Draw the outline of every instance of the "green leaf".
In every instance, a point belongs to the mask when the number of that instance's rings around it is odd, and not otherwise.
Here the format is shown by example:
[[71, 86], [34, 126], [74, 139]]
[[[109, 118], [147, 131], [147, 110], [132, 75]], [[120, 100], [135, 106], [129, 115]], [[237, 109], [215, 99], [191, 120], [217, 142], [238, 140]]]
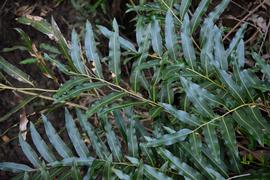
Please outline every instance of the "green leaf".
[[68, 94], [66, 90], [64, 93], [60, 94], [60, 96], [54, 96], [55, 102], [56, 103], [69, 100], [70, 99], [77, 97], [79, 97], [82, 92], [83, 94], [83, 92], [98, 88], [105, 86], [105, 84], [101, 82], [94, 82], [90, 83], [84, 83], [76, 86], [72, 89], [68, 91]]
[[19, 28], [15, 28], [15, 29], [20, 35], [21, 40], [23, 44], [27, 49], [28, 51], [32, 52], [32, 48], [33, 50], [32, 46], [32, 42], [30, 38], [23, 30]]
[[188, 65], [191, 66], [192, 69], [196, 67], [196, 58], [195, 51], [191, 37], [190, 25], [189, 18], [188, 14], [186, 14], [184, 18], [184, 20], [182, 24], [181, 33], [182, 46], [185, 60]]
[[175, 156], [169, 151], [165, 149], [159, 147], [158, 152], [165, 160], [167, 160], [176, 168], [172, 168], [176, 170], [177, 170], [179, 174], [190, 179], [196, 180], [198, 179], [202, 179], [202, 176], [194, 169], [188, 165], [184, 162], [181, 162], [181, 160]]
[[150, 46], [150, 38], [151, 32], [150, 34], [151, 26], [150, 24], [149, 24], [146, 29], [143, 36], [143, 41], [141, 45], [139, 45], [139, 52], [140, 54], [138, 58], [134, 64], [133, 62], [133, 70], [131, 76], [131, 81], [133, 88], [133, 89], [136, 93], [138, 91], [140, 86], [138, 85], [141, 84], [146, 89], [148, 90], [149, 89], [149, 85], [147, 80], [146, 79], [144, 74], [140, 70], [136, 70], [136, 67], [140, 66], [147, 58], [148, 57], [148, 53]]
[[87, 120], [87, 119], [83, 113], [78, 109], [76, 109], [76, 112], [77, 116], [79, 119], [81, 126], [88, 135], [88, 136], [90, 139], [92, 144], [91, 144], [95, 151], [98, 157], [102, 159], [106, 159], [109, 155], [109, 152], [107, 148], [103, 142], [96, 134], [93, 127], [92, 126]]
[[180, 10], [180, 15], [181, 19], [183, 19], [187, 12], [191, 4], [191, 0], [183, 0], [181, 1]]
[[212, 155], [217, 162], [221, 162], [220, 155], [220, 148], [218, 140], [217, 135], [215, 128], [215, 125], [208, 123], [203, 128], [203, 132], [205, 141], [207, 145], [210, 150], [211, 155]]
[[17, 163], [7, 162], [1, 162], [0, 165], [0, 170], [3, 171], [9, 171], [15, 173], [26, 172], [30, 172], [35, 170], [30, 167], [26, 165]]
[[126, 95], [126, 93], [124, 92], [115, 92], [113, 93], [112, 93], [108, 95], [103, 97], [99, 100], [98, 100], [94, 103], [89, 108], [86, 112], [86, 117], [90, 117], [91, 116], [98, 111], [103, 107]]
[[214, 22], [218, 19], [219, 19], [220, 16], [224, 11], [230, 2], [230, 0], [222, 0], [221, 3], [220, 3], [216, 6], [212, 12], [210, 12], [208, 18], [212, 20]]
[[188, 145], [189, 144], [182, 142], [184, 143], [179, 143], [179, 149], [184, 151], [185, 156], [192, 162], [193, 162], [196, 167], [209, 179], [214, 179], [212, 180], [219, 179], [224, 179], [224, 177], [223, 177], [209, 164], [208, 163], [205, 158], [198, 159], [196, 155], [191, 151], [190, 150], [190, 146], [192, 146], [192, 144]]
[[241, 39], [238, 44], [237, 49], [236, 47], [236, 52], [237, 58], [236, 58], [237, 60], [237, 64], [239, 68], [239, 69], [244, 67], [245, 61], [245, 50], [244, 41], [245, 40]]
[[243, 39], [244, 31], [246, 29], [247, 25], [246, 23], [241, 26], [241, 27], [236, 33], [234, 37], [231, 41], [229, 47], [226, 51], [226, 54], [228, 58], [231, 55], [232, 51], [236, 49], [241, 39]]
[[34, 167], [40, 168], [42, 167], [41, 163], [42, 164], [38, 157], [38, 155], [36, 153], [31, 147], [23, 138], [21, 134], [19, 134], [19, 141], [21, 148], [23, 152]]
[[[262, 81], [251, 71], [246, 69], [242, 71], [241, 71], [239, 76], [241, 81], [241, 82], [245, 87], [247, 91], [252, 91], [250, 92], [254, 93], [251, 88], [257, 89], [263, 92], [266, 92], [270, 90], [270, 83], [266, 81]], [[250, 99], [254, 101], [254, 98], [257, 97], [249, 93]]]
[[228, 178], [229, 176], [227, 172], [228, 172], [228, 170], [224, 162], [225, 161], [218, 162], [216, 161], [210, 152], [210, 150], [205, 146], [207, 145], [203, 145], [201, 149], [202, 149], [202, 151], [203, 155], [207, 158], [206, 160], [211, 164], [213, 168], [217, 171], [224, 177]]
[[40, 49], [47, 51], [50, 53], [57, 54], [61, 54], [57, 47], [51, 45], [46, 43], [42, 43], [39, 45]]
[[208, 31], [207, 36], [205, 40], [202, 45], [203, 46], [201, 50], [200, 57], [201, 65], [205, 71], [206, 72], [206, 76], [208, 76], [208, 75], [212, 69], [211, 66], [213, 63], [214, 59], [213, 55], [214, 45], [213, 40], [214, 42], [214, 34], [215, 36], [214, 26], [213, 22], [210, 22], [208, 26], [207, 25]]
[[175, 29], [174, 20], [170, 10], [168, 10], [166, 14], [165, 23], [165, 43], [167, 50], [168, 48], [169, 56], [176, 62], [178, 62], [179, 45], [177, 43], [177, 37], [175, 31]]
[[264, 143], [263, 135], [264, 133], [260, 126], [258, 126], [258, 122], [254, 121], [257, 120], [259, 120], [260, 123], [260, 118], [254, 118], [250, 112], [248, 111], [252, 109], [253, 108], [247, 108], [249, 109], [244, 108], [246, 109], [239, 109], [235, 111], [234, 111], [233, 115], [233, 119], [241, 126], [251, 134], [259, 143], [259, 144], [263, 145]]
[[[120, 36], [119, 37], [119, 42], [121, 47], [126, 50], [134, 52], [138, 52], [137, 51], [134, 45], [129, 41]], [[97, 27], [98, 27], [100, 31], [105, 37], [109, 39], [112, 35], [114, 33], [106, 28], [106, 27], [98, 25]]]
[[73, 63], [76, 68], [80, 73], [85, 74], [85, 66], [83, 61], [82, 60], [81, 55], [81, 51], [79, 43], [78, 35], [75, 30], [75, 29], [72, 30], [71, 43], [71, 47], [70, 52], [71, 58], [73, 62]]
[[156, 168], [154, 168], [146, 164], [142, 164], [137, 158], [127, 156], [126, 158], [134, 165], [139, 166], [139, 168], [142, 168], [141, 172], [142, 171], [143, 171], [145, 176], [149, 177], [147, 178], [149, 179], [153, 179], [157, 180], [162, 179], [167, 180], [171, 180], [173, 179], [167, 176], [163, 173], [159, 171], [156, 170]]
[[245, 97], [247, 97], [246, 94], [240, 86], [236, 84], [236, 83], [229, 74], [225, 71], [218, 68], [216, 68], [216, 70], [218, 74], [219, 78], [229, 90], [229, 92], [234, 98], [242, 103], [246, 102], [245, 101]]
[[252, 56], [256, 61], [256, 67], [257, 65], [260, 69], [260, 71], [266, 75], [268, 79], [269, 82], [270, 80], [270, 65], [260, 56], [255, 52], [252, 52]]
[[56, 158], [52, 152], [48, 147], [47, 145], [38, 132], [35, 127], [33, 123], [31, 121], [30, 124], [30, 129], [32, 140], [36, 147], [36, 148], [41, 155], [47, 162], [51, 162], [56, 161]]
[[134, 116], [133, 112], [127, 112], [126, 110], [126, 114], [128, 118], [128, 124], [127, 129], [126, 133], [127, 131], [127, 136], [128, 148], [129, 156], [136, 157], [138, 156], [138, 142], [136, 134], [135, 123]]
[[97, 76], [103, 79], [102, 68], [99, 56], [97, 52], [96, 44], [92, 27], [91, 23], [88, 21], [86, 22], [85, 33], [85, 42], [84, 40], [86, 55], [89, 63], [90, 62], [92, 61], [94, 66], [94, 71]]
[[248, 117], [252, 117], [252, 118], [257, 124], [257, 126], [259, 126], [263, 132], [263, 133], [267, 135], [270, 131], [270, 126], [269, 122], [265, 119], [261, 113], [261, 112], [258, 107], [248, 107], [244, 108], [245, 112], [250, 116]]
[[197, 110], [201, 112], [201, 116], [202, 115], [206, 117], [213, 117], [214, 115], [212, 108], [221, 105], [223, 105], [222, 100], [220, 99], [216, 96], [212, 94], [205, 89], [200, 87], [199, 85], [195, 84], [188, 80], [182, 77], [180, 77], [181, 82], [189, 100], [193, 103]]
[[180, 110], [178, 110], [171, 105], [169, 104], [164, 103], [160, 103], [160, 104], [165, 110], [176, 118], [181, 122], [188, 124], [192, 126], [199, 126], [200, 124], [200, 120], [195, 116], [184, 111]]
[[67, 108], [65, 108], [65, 122], [67, 131], [73, 145], [76, 151], [79, 156], [79, 157], [84, 158], [88, 157], [90, 153], [87, 147], [84, 143], [82, 138], [78, 130], [72, 117]]
[[153, 166], [155, 166], [156, 159], [151, 148], [146, 147], [146, 144], [142, 143], [139, 144], [140, 148], [140, 149], [142, 153], [148, 162]]
[[54, 66], [55, 66], [62, 72], [68, 75], [73, 75], [73, 72], [70, 71], [68, 67], [57, 60], [54, 59], [49, 56], [48, 54], [44, 53], [44, 59], [51, 62]]
[[140, 163], [138, 168], [137, 169], [134, 173], [132, 177], [133, 180], [139, 180], [143, 179], [144, 170], [143, 167], [143, 163]]
[[33, 82], [30, 80], [30, 76], [25, 73], [7, 61], [2, 57], [0, 55], [0, 69], [1, 69], [11, 76], [19, 81], [29, 84], [32, 86], [34, 86]]
[[160, 32], [160, 26], [158, 21], [155, 16], [154, 16], [151, 23], [151, 32], [152, 46], [154, 51], [158, 56], [162, 56], [163, 52], [162, 47], [162, 38]]
[[163, 81], [161, 85], [160, 95], [161, 93], [160, 97], [160, 101], [162, 102], [166, 102], [170, 104], [172, 104], [174, 100], [174, 98], [173, 83], [174, 79], [169, 79], [171, 80]]
[[4, 48], [3, 47], [2, 52], [11, 52], [17, 50], [24, 51], [28, 51], [28, 49], [24, 46], [14, 46], [10, 47]]
[[30, 178], [28, 173], [26, 172], [24, 172], [24, 175], [23, 180], [29, 180]]
[[227, 153], [229, 156], [230, 163], [233, 167], [234, 170], [239, 173], [241, 172], [240, 162], [238, 149], [237, 145], [235, 132], [232, 120], [234, 119], [228, 118], [222, 118], [220, 121], [220, 131], [225, 144], [228, 149]]
[[130, 180], [131, 179], [129, 175], [126, 174], [122, 171], [118, 169], [113, 168], [112, 170], [117, 177], [122, 180]]
[[143, 16], [138, 16], [136, 26], [136, 41], [139, 47], [142, 46], [144, 40], [143, 36], [145, 35], [146, 31], [145, 23], [144, 18]]
[[118, 139], [115, 133], [112, 128], [112, 126], [108, 121], [108, 119], [106, 115], [102, 115], [102, 117], [101, 117], [104, 128], [106, 132], [106, 135], [109, 146], [112, 152], [113, 156], [117, 161], [122, 162], [120, 161], [124, 158], [123, 157], [121, 150], [121, 144]]
[[212, 1], [210, 0], [201, 0], [199, 4], [194, 13], [191, 20], [191, 33], [194, 33], [197, 27], [200, 25], [202, 17], [205, 13], [206, 12], [210, 2]]
[[120, 60], [121, 51], [120, 53], [119, 33], [119, 30], [118, 25], [116, 20], [114, 18], [113, 23], [114, 31], [111, 36], [110, 38], [109, 45], [109, 68], [112, 72], [113, 74], [113, 78], [115, 78], [116, 84], [119, 84], [120, 82], [121, 67]]
[[191, 145], [192, 143], [191, 150], [193, 154], [194, 152], [194, 156], [196, 156], [196, 158], [200, 160], [202, 157], [202, 152], [201, 154], [202, 148], [202, 143], [201, 138], [199, 133], [195, 132], [194, 132], [190, 134], [189, 141]]
[[135, 71], [141, 71], [147, 69], [153, 68], [153, 69], [158, 66], [160, 65], [160, 61], [158, 60], [151, 60], [153, 61], [148, 61], [140, 64], [140, 65], [135, 67]]
[[70, 67], [74, 70], [75, 70], [75, 66], [74, 66], [69, 54], [69, 48], [68, 44], [66, 40], [62, 34], [58, 26], [53, 17], [52, 16], [51, 21], [52, 29], [54, 37], [55, 40], [58, 46], [61, 53], [67, 60]]
[[156, 139], [152, 139], [146, 143], [146, 147], [153, 147], [162, 146], [162, 145], [166, 146], [174, 144], [178, 142], [184, 141], [186, 139], [187, 135], [189, 135], [192, 131], [188, 129], [182, 129], [174, 133], [170, 134], [166, 134]]
[[228, 68], [228, 62], [226, 56], [226, 52], [224, 46], [222, 42], [222, 37], [221, 30], [216, 26], [214, 26], [214, 35], [215, 33], [214, 40], [214, 56], [215, 62], [218, 62], [221, 69], [226, 71]]
[[161, 179], [164, 180], [171, 180], [173, 179], [169, 177], [163, 173], [158, 171], [154, 168], [148, 165], [144, 164], [144, 171], [146, 176], [150, 179], [161, 180]]
[[44, 19], [41, 17], [37, 16], [25, 15], [27, 16], [23, 16], [18, 18], [17, 19], [18, 22], [23, 24], [32, 26], [32, 27], [46, 35], [51, 39], [55, 38], [54, 37], [53, 33], [52, 32], [52, 28], [50, 24]]
[[113, 179], [112, 168], [112, 163], [110, 161], [106, 161], [105, 165], [103, 169], [103, 179], [105, 180], [109, 180]]
[[127, 143], [127, 127], [124, 120], [123, 116], [121, 115], [121, 111], [117, 110], [114, 110], [113, 112], [113, 116], [115, 120], [117, 126], [120, 131], [121, 134]]
[[71, 175], [73, 180], [82, 180], [82, 177], [81, 177], [79, 168], [76, 163], [77, 162], [73, 162], [73, 164], [71, 170]]
[[26, 59], [25, 59], [21, 61], [20, 60], [20, 64], [32, 64], [38, 62], [38, 59], [34, 58], [28, 58]]
[[45, 130], [49, 140], [58, 153], [58, 154], [64, 158], [68, 158], [72, 156], [73, 156], [71, 151], [59, 136], [54, 128], [51, 123], [47, 120], [46, 116], [42, 115], [42, 119], [44, 124]]
[[127, 159], [134, 165], [138, 166], [140, 163], [139, 159], [138, 159], [134, 157], [126, 156]]
[[63, 84], [58, 90], [57, 93], [56, 93], [53, 95], [54, 99], [58, 99], [60, 97], [64, 95], [67, 95], [70, 91], [72, 89], [77, 86], [82, 84], [83, 83], [89, 79], [85, 77], [77, 77], [73, 79], [71, 79]]
[[[210, 29], [209, 28], [209, 24], [214, 24], [214, 23], [224, 11], [226, 7], [227, 7], [230, 2], [230, 0], [222, 0], [222, 2], [218, 5], [217, 5], [213, 11], [209, 13], [208, 17], [205, 19], [203, 24], [201, 28], [200, 37], [200, 42], [203, 43], [207, 37], [208, 35], [208, 31], [212, 30]], [[227, 57], [226, 58], [227, 60]]]
[[26, 106], [29, 103], [37, 97], [35, 96], [29, 96], [22, 100], [14, 107], [7, 113], [0, 118], [0, 122], [3, 122], [7, 120], [10, 116]]
[[63, 160], [59, 161], [55, 161], [51, 163], [48, 164], [48, 165], [53, 167], [64, 166], [68, 166], [68, 167], [73, 165], [75, 163], [79, 166], [91, 166], [94, 160], [95, 159], [91, 157], [85, 158], [72, 157], [68, 158], [64, 158]]
[[140, 102], [128, 101], [126, 102], [124, 102], [120, 104], [112, 104], [112, 107], [110, 107], [104, 110], [103, 112], [106, 113], [116, 110], [125, 108], [130, 107], [140, 106], [141, 104], [141, 106], [147, 103], [143, 102]]

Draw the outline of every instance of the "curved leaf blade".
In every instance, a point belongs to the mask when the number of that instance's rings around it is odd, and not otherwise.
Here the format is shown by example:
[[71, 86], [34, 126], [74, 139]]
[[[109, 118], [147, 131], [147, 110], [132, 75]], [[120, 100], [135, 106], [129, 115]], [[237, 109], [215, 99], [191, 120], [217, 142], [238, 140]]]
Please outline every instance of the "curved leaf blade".
[[81, 50], [79, 45], [79, 41], [77, 32], [76, 32], [74, 28], [72, 31], [71, 42], [71, 47], [70, 52], [71, 58], [73, 62], [73, 63], [76, 68], [80, 73], [85, 74], [85, 66], [83, 60], [82, 62], [81, 54]]
[[170, 11], [168, 10], [166, 14], [165, 23], [165, 43], [167, 50], [168, 48], [169, 55], [176, 63], [177, 61], [178, 55], [177, 55], [179, 48], [177, 44], [177, 39], [175, 31], [175, 27], [173, 17]]
[[184, 141], [186, 139], [187, 135], [189, 135], [192, 131], [188, 129], [182, 129], [174, 133], [170, 134], [166, 134], [156, 139], [152, 139], [146, 143], [146, 147], [155, 147], [162, 146], [162, 145], [166, 146], [174, 144], [178, 142]]
[[181, 122], [188, 124], [192, 126], [199, 126], [200, 124], [200, 120], [195, 116], [184, 111], [179, 110], [173, 107], [172, 105], [164, 103], [160, 103], [160, 104], [165, 110], [176, 118]]
[[[137, 52], [137, 51], [135, 47], [131, 42], [126, 39], [122, 38], [124, 37], [119, 36], [119, 42], [122, 48], [128, 51]], [[106, 27], [99, 25], [97, 26], [99, 30], [105, 37], [109, 39], [112, 35], [114, 33], [106, 28]]]
[[47, 116], [42, 115], [42, 119], [44, 124], [46, 134], [47, 134], [49, 140], [58, 153], [58, 154], [64, 158], [68, 158], [73, 156], [71, 151], [59, 136], [56, 131], [52, 125], [48, 120], [46, 117]]
[[169, 161], [175, 168], [172, 169], [176, 169], [181, 175], [190, 179], [196, 180], [198, 179], [202, 179], [202, 176], [194, 169], [185, 163], [183, 162], [181, 162], [181, 160], [175, 156], [169, 151], [165, 149], [159, 147], [158, 152], [164, 159]]
[[127, 135], [128, 148], [129, 156], [136, 157], [138, 156], [138, 142], [136, 134], [135, 121], [133, 118], [134, 118], [134, 116], [133, 112], [129, 112], [125, 111], [127, 112], [126, 114], [128, 118]]
[[160, 32], [160, 26], [158, 21], [155, 16], [154, 16], [151, 23], [151, 33], [152, 45], [153, 49], [155, 52], [156, 53], [161, 57], [163, 53], [162, 46], [162, 38]]
[[30, 124], [30, 130], [32, 139], [36, 147], [36, 148], [41, 155], [47, 162], [51, 162], [56, 161], [56, 158], [52, 152], [48, 147], [47, 145], [38, 132], [35, 127], [33, 123], [31, 121]]
[[99, 56], [97, 52], [96, 44], [92, 27], [91, 23], [87, 20], [85, 30], [85, 42], [84, 40], [86, 54], [88, 61], [88, 62], [92, 61], [94, 66], [94, 71], [98, 77], [103, 78], [102, 69], [102, 68]]
[[102, 159], [105, 159], [109, 157], [109, 152], [107, 148], [101, 139], [98, 137], [94, 131], [94, 129], [91, 124], [87, 121], [87, 119], [83, 113], [78, 109], [76, 109], [76, 112], [77, 116], [79, 119], [81, 126], [88, 135], [88, 136], [90, 139], [93, 147], [98, 157]]
[[84, 143], [82, 138], [78, 130], [72, 117], [67, 108], [65, 108], [65, 116], [66, 128], [69, 136], [74, 147], [76, 151], [79, 156], [79, 157], [83, 158], [87, 158], [88, 157], [90, 153], [88, 149]]
[[181, 37], [182, 45], [183, 49], [184, 57], [188, 65], [193, 69], [196, 67], [196, 59], [195, 50], [193, 44], [193, 42], [191, 38], [190, 27], [189, 16], [186, 14], [184, 18], [184, 19], [181, 30]]
[[112, 170], [117, 177], [121, 180], [130, 180], [131, 179], [129, 175], [118, 169], [113, 168]]
[[0, 165], [0, 170], [5, 171], [9, 171], [15, 173], [26, 172], [30, 172], [35, 170], [30, 167], [26, 165], [17, 163], [7, 162], [1, 162]]
[[181, 1], [180, 10], [180, 15], [181, 19], [183, 19], [189, 8], [191, 4], [191, 0], [183, 0]]
[[112, 75], [116, 82], [116, 84], [119, 84], [120, 82], [121, 67], [120, 60], [120, 51], [119, 34], [119, 30], [118, 25], [115, 19], [114, 18], [113, 23], [114, 31], [111, 36], [110, 38], [109, 45], [109, 69], [112, 71], [113, 75]]
[[101, 82], [94, 82], [90, 83], [84, 83], [80, 85], [75, 86], [73, 90], [72, 88], [67, 94], [66, 92], [62, 94], [59, 96], [54, 96], [55, 100], [55, 104], [56, 103], [69, 100], [70, 99], [77, 97], [79, 97], [81, 93], [89, 91], [93, 89], [101, 88], [101, 87], [105, 86], [105, 84]]
[[31, 147], [23, 138], [21, 134], [19, 134], [19, 142], [23, 152], [34, 167], [41, 168], [42, 166], [42, 164], [38, 157], [38, 155], [36, 153]]
[[264, 140], [263, 136], [264, 132], [263, 131], [254, 120], [250, 115], [249, 111], [245, 111], [244, 109], [239, 109], [235, 111], [234, 111], [233, 115], [233, 119], [241, 126], [247, 130], [259, 143], [259, 144], [263, 145], [264, 144]]
[[228, 154], [230, 158], [230, 163], [239, 174], [241, 171], [240, 162], [239, 153], [236, 140], [235, 131], [233, 125], [232, 119], [230, 118], [222, 118], [220, 122], [220, 128], [219, 128], [223, 139], [228, 149]]
[[195, 32], [196, 28], [200, 25], [202, 17], [205, 13], [206, 12], [210, 2], [212, 1], [210, 0], [201, 0], [199, 4], [194, 13], [191, 20], [191, 33]]
[[106, 132], [106, 135], [109, 146], [112, 152], [113, 156], [117, 161], [121, 162], [121, 161], [123, 158], [123, 153], [121, 151], [121, 144], [115, 133], [112, 128], [112, 126], [108, 121], [108, 119], [106, 115], [103, 115], [101, 118], [104, 125], [103, 125]]
[[207, 145], [210, 150], [210, 152], [214, 158], [217, 162], [221, 162], [220, 153], [220, 148], [217, 136], [217, 134], [215, 129], [215, 125], [209, 123], [204, 126], [203, 131], [205, 139]]
[[111, 103], [116, 100], [121, 98], [122, 97], [126, 95], [126, 93], [124, 92], [115, 92], [110, 94], [106, 96], [105, 96], [99, 100], [98, 100], [94, 103], [89, 108], [86, 112], [86, 117], [90, 117], [91, 116], [95, 113], [101, 109], [99, 108], [101, 108]]
[[0, 55], [0, 69], [1, 69], [11, 76], [12, 77], [18, 80], [18, 81], [26, 83], [32, 85], [30, 86], [34, 86], [33, 82], [30, 80], [30, 76], [25, 73], [7, 61], [2, 57]]

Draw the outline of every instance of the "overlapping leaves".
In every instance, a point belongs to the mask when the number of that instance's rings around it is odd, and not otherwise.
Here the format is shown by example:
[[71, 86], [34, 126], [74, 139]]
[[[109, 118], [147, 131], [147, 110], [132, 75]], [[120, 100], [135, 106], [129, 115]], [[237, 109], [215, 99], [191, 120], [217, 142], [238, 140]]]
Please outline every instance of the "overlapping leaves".
[[[239, 29], [226, 50], [222, 40], [222, 31], [215, 23], [228, 4], [229, 0], [224, 0], [211, 12], [203, 18], [210, 1], [203, 0], [195, 10], [193, 16], [189, 17], [190, 0], [183, 0], [179, 6], [180, 18], [175, 18], [175, 9], [171, 8], [164, 15], [164, 21], [157, 16], [152, 16], [149, 24], [142, 15], [137, 18], [136, 31], [137, 46], [120, 36], [118, 23], [114, 19], [112, 31], [105, 27], [98, 26], [99, 31], [109, 39], [109, 55], [102, 62], [95, 38], [94, 29], [88, 21], [85, 28], [84, 47], [81, 47], [78, 33], [73, 29], [70, 47], [53, 19], [51, 25], [43, 20], [36, 21], [28, 16], [19, 19], [20, 23], [29, 24], [56, 41], [59, 49], [68, 62], [64, 63], [47, 55], [46, 59], [56, 64], [60, 71], [70, 76], [70, 80], [64, 83], [53, 96], [55, 104], [75, 99], [85, 92], [90, 93], [107, 85], [118, 92], [108, 93], [89, 105], [85, 113], [77, 109], [77, 116], [83, 131], [87, 134], [94, 152], [87, 146], [72, 116], [66, 108], [65, 112], [66, 128], [73, 148], [67, 143], [63, 141], [47, 118], [43, 115], [43, 123], [50, 143], [44, 141], [32, 122], [30, 128], [34, 145], [42, 158], [33, 150], [30, 145], [19, 136], [19, 140], [23, 151], [33, 167], [20, 164], [8, 163], [0, 163], [0, 169], [5, 170], [10, 170], [14, 172], [32, 172], [39, 171], [43, 177], [49, 177], [48, 171], [59, 166], [68, 166], [71, 170], [71, 174], [75, 177], [80, 177], [78, 166], [87, 166], [89, 170], [85, 174], [85, 178], [102, 174], [105, 179], [116, 177], [120, 179], [141, 179], [145, 177], [152, 179], [167, 179], [183, 177], [187, 179], [223, 179], [228, 178], [231, 172], [242, 174], [241, 156], [238, 149], [239, 143], [237, 135], [247, 135], [256, 146], [262, 146], [269, 145], [269, 136], [270, 125], [261, 110], [265, 108], [266, 94], [269, 89], [270, 72], [268, 63], [256, 53], [251, 54], [256, 61], [256, 68], [245, 69], [245, 50], [243, 37], [246, 23]], [[29, 76], [18, 70], [1, 58], [0, 67], [15, 78], [32, 85]], [[121, 76], [125, 73], [121, 72], [123, 59], [131, 64], [130, 82], [131, 88], [123, 91]], [[200, 30], [200, 49], [194, 42], [192, 35], [200, 25], [203, 20]], [[139, 120], [150, 121], [150, 130], [146, 132]], [[94, 116], [98, 118], [98, 127], [91, 124], [87, 119]], [[134, 113], [131, 109], [142, 104], [140, 108], [144, 113]], [[113, 78], [104, 79], [104, 73], [107, 69]], [[258, 69], [266, 76], [266, 80], [258, 78]], [[61, 161], [50, 148], [49, 143], [62, 158]], [[130, 96], [135, 97], [140, 102], [129, 100]], [[96, 96], [97, 92], [90, 95]], [[176, 29], [180, 23], [180, 28]]]

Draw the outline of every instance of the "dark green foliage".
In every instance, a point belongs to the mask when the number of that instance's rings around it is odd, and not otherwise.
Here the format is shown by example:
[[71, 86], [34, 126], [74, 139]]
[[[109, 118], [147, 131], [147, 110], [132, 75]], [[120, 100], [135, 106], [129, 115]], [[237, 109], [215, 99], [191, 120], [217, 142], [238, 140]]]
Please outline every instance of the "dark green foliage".
[[[54, 103], [58, 104], [70, 102], [73, 98], [80, 99], [85, 92], [99, 98], [82, 110], [76, 109], [79, 125], [69, 111], [65, 108], [65, 118], [66, 130], [70, 141], [64, 141], [46, 117], [42, 115], [43, 122], [49, 142], [44, 141], [32, 122], [29, 128], [37, 152], [19, 135], [20, 144], [24, 153], [33, 166], [29, 167], [25, 165], [5, 162], [0, 163], [0, 169], [15, 172], [29, 172], [24, 177], [37, 175], [43, 178], [52, 178], [63, 173], [61, 167], [70, 170], [66, 178], [81, 179], [83, 174], [85, 179], [102, 177], [106, 179], [211, 179], [225, 179], [232, 175], [239, 175], [245, 172], [238, 147], [241, 142], [237, 137], [243, 135], [257, 147], [270, 146], [270, 124], [261, 111], [267, 108], [270, 72], [268, 63], [256, 53], [251, 53], [256, 62], [256, 67], [245, 68], [245, 50], [243, 38], [246, 23], [238, 31], [226, 50], [222, 40], [222, 31], [215, 23], [228, 4], [229, 0], [223, 0], [210, 14], [204, 15], [211, 0], [202, 0], [191, 18], [188, 12], [191, 1], [183, 0], [179, 7], [180, 17], [176, 17], [176, 10], [167, 4], [167, 11], [161, 12], [150, 17], [138, 16], [136, 27], [137, 46], [120, 36], [118, 23], [114, 18], [112, 31], [105, 27], [98, 26], [99, 31], [108, 39], [109, 55], [101, 61], [92, 25], [86, 21], [84, 47], [81, 47], [79, 37], [75, 30], [72, 31], [71, 46], [67, 43], [54, 20], [50, 24], [44, 20], [36, 21], [23, 17], [19, 18], [20, 22], [32, 26], [56, 41], [59, 51], [54, 51], [44, 55], [44, 59], [49, 63], [55, 64], [60, 71], [70, 77], [53, 95]], [[13, 77], [23, 82], [34, 85], [29, 79], [29, 76], [0, 57], [0, 68]], [[130, 77], [124, 79], [122, 69], [123, 61], [132, 63]], [[194, 42], [192, 34], [197, 31], [200, 26], [200, 46]], [[30, 40], [19, 30], [26, 47]], [[105, 86], [110, 88], [113, 92], [100, 93]], [[59, 61], [59, 55], [55, 52], [61, 52], [66, 62]], [[145, 11], [145, 5], [140, 5], [132, 8], [142, 8], [141, 11]], [[155, 12], [155, 5], [150, 3], [151, 12]], [[112, 77], [105, 77], [105, 71], [112, 73]], [[259, 71], [265, 75], [266, 79], [258, 77]], [[93, 116], [99, 121], [96, 125], [92, 123]], [[174, 102], [180, 100], [175, 97], [181, 97], [179, 106]], [[91, 62], [94, 67], [90, 69], [87, 62]], [[54, 169], [59, 169], [59, 173], [51, 173]], [[86, 144], [85, 138], [90, 140], [90, 145]], [[162, 3], [156, 3], [160, 8]]]

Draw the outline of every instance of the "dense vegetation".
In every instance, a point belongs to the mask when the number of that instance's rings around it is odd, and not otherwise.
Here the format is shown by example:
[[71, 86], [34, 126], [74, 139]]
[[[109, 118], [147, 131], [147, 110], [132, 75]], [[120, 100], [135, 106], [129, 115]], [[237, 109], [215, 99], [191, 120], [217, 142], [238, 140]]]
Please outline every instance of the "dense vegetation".
[[[20, 174], [15, 178], [48, 179], [55, 177], [81, 179], [95, 179], [99, 177], [106, 179], [195, 179], [226, 179], [230, 177], [250, 176], [249, 171], [245, 166], [245, 159], [239, 152], [239, 142], [243, 137], [251, 144], [250, 148], [270, 147], [270, 123], [265, 111], [269, 110], [270, 66], [257, 52], [248, 52], [256, 63], [254, 67], [245, 66], [246, 49], [243, 37], [247, 24], [243, 24], [238, 30], [229, 45], [224, 45], [222, 40], [225, 28], [217, 26], [216, 22], [231, 0], [223, 0], [210, 12], [206, 14], [210, 0], [202, 0], [191, 16], [189, 10], [191, 0], [182, 0], [180, 4], [171, 4], [162, 0], [158, 2], [131, 6], [129, 10], [137, 12], [135, 29], [136, 43], [130, 41], [120, 35], [119, 26], [115, 18], [112, 23], [112, 28], [91, 24], [88, 20], [85, 24], [84, 33], [78, 34], [74, 28], [71, 34], [71, 42], [67, 41], [53, 18], [50, 23], [40, 17], [28, 15], [18, 18], [18, 22], [28, 25], [48, 36], [52, 41], [51, 45], [42, 43], [36, 47], [29, 36], [21, 29], [16, 29], [20, 35], [23, 44], [20, 49], [28, 51], [31, 57], [20, 63], [36, 65], [46, 77], [58, 83], [62, 81], [59, 77], [65, 77], [66, 81], [56, 90], [38, 88], [29, 75], [0, 56], [0, 67], [2, 71], [29, 86], [13, 87], [6, 83], [0, 83], [0, 89], [15, 90], [28, 96], [6, 116], [0, 117], [0, 122], [5, 121], [10, 115], [37, 98], [52, 100], [55, 107], [63, 106], [65, 126], [70, 141], [60, 138], [62, 131], [57, 132], [46, 115], [40, 113], [40, 119], [34, 123], [30, 122], [31, 145], [26, 141], [21, 132], [18, 137], [21, 148], [31, 165], [8, 162], [0, 162], [0, 169]], [[269, 170], [268, 159], [262, 154], [261, 161], [249, 159], [249, 163], [253, 163], [260, 176]], [[102, 35], [108, 39], [108, 55], [102, 57], [98, 47], [102, 45], [98, 41]], [[80, 105], [77, 100], [91, 96], [91, 102], [89, 106]], [[40, 134], [36, 128], [37, 125], [44, 126], [46, 134]], [[199, 40], [193, 38], [195, 32], [199, 32]], [[42, 139], [47, 136], [48, 142]], [[53, 95], [43, 94], [43, 91]]]

